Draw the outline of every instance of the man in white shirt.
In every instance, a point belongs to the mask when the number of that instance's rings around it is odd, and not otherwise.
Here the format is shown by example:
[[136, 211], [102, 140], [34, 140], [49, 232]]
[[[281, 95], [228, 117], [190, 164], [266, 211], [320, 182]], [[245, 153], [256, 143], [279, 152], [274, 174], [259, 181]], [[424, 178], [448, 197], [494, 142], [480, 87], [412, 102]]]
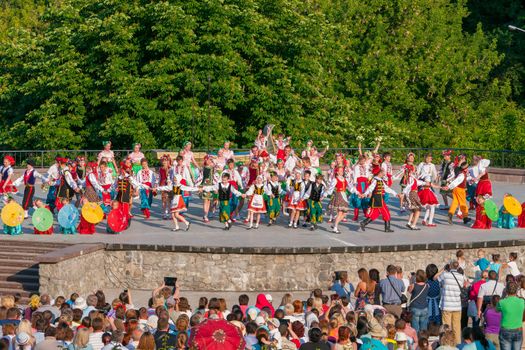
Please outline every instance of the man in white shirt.
[[458, 272], [459, 263], [454, 260], [449, 265], [447, 269], [443, 269], [434, 276], [434, 279], [440, 281], [441, 291], [441, 298], [442, 320], [442, 324], [448, 324], [454, 332], [457, 344], [461, 344], [461, 315], [462, 311], [461, 294], [461, 289], [467, 286], [467, 281], [463, 274]]
[[98, 318], [93, 319], [91, 325], [93, 330], [89, 337], [89, 341], [88, 344], [92, 345], [93, 350], [101, 350], [104, 346], [102, 339], [104, 323], [102, 319], [97, 317]]
[[488, 281], [481, 285], [478, 294], [477, 299], [477, 303], [478, 317], [480, 317], [486, 306], [490, 301], [493, 295], [497, 295], [501, 297], [505, 288], [503, 284], [497, 282], [498, 279], [498, 275], [496, 271], [490, 270], [488, 276]]

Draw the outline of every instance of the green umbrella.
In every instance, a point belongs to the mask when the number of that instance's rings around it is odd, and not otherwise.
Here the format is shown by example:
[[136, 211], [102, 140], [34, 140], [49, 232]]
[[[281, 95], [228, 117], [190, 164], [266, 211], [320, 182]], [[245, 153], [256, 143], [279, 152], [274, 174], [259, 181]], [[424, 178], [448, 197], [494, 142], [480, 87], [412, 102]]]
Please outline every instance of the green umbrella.
[[488, 199], [484, 202], [484, 206], [485, 212], [488, 218], [492, 221], [497, 221], [499, 217], [499, 212], [498, 208], [496, 204], [493, 200], [489, 199]]
[[53, 224], [53, 215], [49, 209], [45, 208], [37, 208], [34, 212], [32, 216], [32, 222], [34, 227], [39, 231], [47, 231]]

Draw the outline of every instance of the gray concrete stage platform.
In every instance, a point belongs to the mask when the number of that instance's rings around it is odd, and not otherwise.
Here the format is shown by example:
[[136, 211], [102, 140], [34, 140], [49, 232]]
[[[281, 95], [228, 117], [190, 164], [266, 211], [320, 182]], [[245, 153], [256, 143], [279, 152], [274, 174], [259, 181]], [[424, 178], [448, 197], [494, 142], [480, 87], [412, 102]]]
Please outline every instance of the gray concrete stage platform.
[[[144, 244], [222, 247], [325, 247], [348, 246], [366, 246], [437, 243], [445, 243], [510, 240], [519, 240], [525, 238], [525, 229], [517, 229], [509, 230], [493, 228], [492, 230], [475, 230], [465, 226], [456, 219], [454, 225], [448, 225], [446, 218], [446, 211], [436, 210], [436, 228], [421, 227], [421, 231], [412, 231], [404, 227], [409, 214], [399, 215], [399, 201], [395, 198], [390, 200], [390, 206], [393, 218], [392, 225], [395, 233], [383, 233], [383, 223], [379, 220], [369, 225], [366, 232], [359, 232], [357, 223], [352, 222], [349, 214], [349, 221], [340, 225], [341, 234], [330, 233], [330, 223], [323, 223], [318, 231], [312, 232], [305, 228], [287, 229], [287, 217], [281, 217], [276, 225], [268, 228], [265, 223], [256, 230], [247, 230], [245, 225], [238, 222], [228, 231], [223, 231], [217, 217], [213, 217], [209, 224], [202, 223], [202, 202], [197, 198], [192, 198], [189, 211], [186, 215], [192, 223], [190, 231], [171, 232], [174, 223], [162, 219], [160, 215], [160, 200], [158, 196], [154, 201], [151, 220], [144, 220], [138, 208], [139, 201], [135, 201], [133, 212], [135, 216], [129, 229], [118, 235], [105, 233], [105, 222], [97, 226], [98, 233], [91, 235], [71, 235], [55, 234], [47, 236], [31, 234], [33, 229], [29, 218], [23, 223], [24, 234], [13, 237], [0, 234], [0, 240], [23, 240], [80, 243], [91, 243]], [[525, 185], [494, 183], [495, 202], [501, 204], [504, 193], [511, 193], [520, 201], [525, 201]], [[41, 198], [45, 195], [39, 189], [36, 196]], [[22, 193], [17, 193], [16, 200], [21, 201]], [[469, 217], [473, 218], [475, 213], [471, 213]]]

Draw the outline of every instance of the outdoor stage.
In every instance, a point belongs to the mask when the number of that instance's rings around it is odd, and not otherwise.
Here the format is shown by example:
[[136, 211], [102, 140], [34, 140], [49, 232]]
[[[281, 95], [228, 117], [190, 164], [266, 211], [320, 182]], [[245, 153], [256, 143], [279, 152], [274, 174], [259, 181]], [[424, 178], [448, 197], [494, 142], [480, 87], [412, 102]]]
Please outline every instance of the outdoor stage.
[[[200, 199], [193, 197], [186, 215], [192, 223], [190, 231], [172, 232], [173, 222], [161, 219], [160, 196], [154, 198], [151, 220], [145, 220], [140, 212], [137, 201], [134, 202], [133, 212], [135, 216], [129, 229], [118, 235], [105, 233], [105, 223], [97, 224], [97, 233], [93, 235], [65, 235], [61, 234], [45, 235], [33, 235], [30, 218], [23, 223], [24, 235], [13, 237], [0, 234], [0, 240], [27, 240], [47, 242], [92, 243], [189, 246], [202, 247], [248, 247], [269, 248], [274, 247], [287, 248], [310, 248], [366, 246], [383, 246], [437, 243], [462, 243], [486, 241], [517, 240], [525, 238], [525, 229], [506, 230], [494, 228], [490, 230], [475, 230], [466, 226], [456, 218], [453, 226], [447, 224], [446, 211], [436, 210], [436, 228], [429, 228], [419, 225], [422, 231], [411, 231], [405, 227], [408, 214], [399, 215], [399, 201], [396, 197], [390, 200], [394, 233], [383, 233], [383, 223], [380, 219], [370, 224], [365, 232], [359, 231], [358, 223], [350, 221], [352, 213], [348, 215], [349, 221], [340, 225], [341, 234], [330, 233], [330, 225], [325, 221], [318, 230], [313, 232], [305, 228], [291, 229], [287, 228], [287, 217], [281, 216], [277, 224], [270, 227], [266, 227], [267, 220], [263, 218], [259, 229], [248, 230], [243, 223], [238, 222], [228, 231], [224, 231], [216, 216], [210, 218], [211, 222], [207, 224], [202, 222], [202, 207]], [[498, 205], [502, 203], [502, 198], [505, 193], [510, 193], [523, 203], [525, 199], [525, 185], [502, 183], [494, 183], [495, 200]], [[44, 193], [39, 189], [36, 196], [43, 197]], [[16, 195], [17, 202], [21, 200], [22, 193]], [[475, 213], [471, 212], [469, 217], [474, 218]]]

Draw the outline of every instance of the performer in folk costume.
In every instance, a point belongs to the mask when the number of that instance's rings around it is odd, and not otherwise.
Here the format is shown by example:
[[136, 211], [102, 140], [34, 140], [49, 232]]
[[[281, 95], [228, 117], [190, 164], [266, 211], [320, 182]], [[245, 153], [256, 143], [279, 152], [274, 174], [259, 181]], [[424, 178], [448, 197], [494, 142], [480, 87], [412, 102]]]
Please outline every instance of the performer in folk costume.
[[444, 187], [445, 191], [452, 190], [452, 203], [449, 209], [448, 214], [448, 220], [449, 224], [452, 224], [452, 220], [455, 212], [458, 207], [458, 205], [463, 216], [463, 222], [466, 224], [472, 220], [468, 217], [468, 213], [469, 209], [466, 203], [466, 184], [467, 180], [468, 164], [466, 161], [463, 161], [454, 168], [454, 180]]
[[46, 199], [45, 203], [48, 205], [52, 213], [54, 212], [55, 208], [56, 196], [56, 192], [57, 188], [56, 184], [59, 178], [59, 168], [60, 168], [58, 160], [61, 158], [56, 156], [55, 163], [48, 168], [46, 179], [46, 184], [41, 186], [43, 189], [48, 188]]
[[[5, 224], [3, 226], [3, 232], [4, 234], [13, 235], [18, 235], [22, 234], [22, 226], [23, 225], [19, 224], [15, 226], [9, 226]], [[8, 204], [15, 201], [12, 197], [8, 196], [6, 200], [6, 204]]]
[[96, 203], [100, 203], [102, 194], [105, 191], [100, 184], [98, 180], [97, 163], [95, 162], [89, 162], [86, 167], [86, 175], [84, 181], [84, 196], [89, 202]]
[[[506, 209], [504, 205], [503, 204], [500, 208], [497, 222], [497, 226], [498, 228], [511, 229], [515, 228], [517, 223], [516, 222], [516, 217], [509, 213]], [[512, 197], [512, 195], [508, 193], [505, 193], [503, 197], [504, 200], [507, 197]]]
[[492, 198], [492, 185], [490, 179], [489, 180], [488, 168], [490, 165], [490, 160], [479, 157], [477, 164], [477, 166], [474, 170], [471, 175], [472, 175], [471, 180], [477, 183], [476, 188], [475, 195], [479, 195], [484, 196], [488, 195]]
[[115, 160], [115, 156], [113, 151], [111, 149], [112, 144], [111, 141], [104, 141], [102, 142], [104, 149], [98, 154], [97, 159], [97, 165], [98, 163], [99, 167], [101, 162], [105, 161], [107, 165], [107, 167], [111, 169], [113, 174], [117, 174], [117, 164]]
[[286, 193], [283, 189], [280, 182], [279, 183], [279, 178], [276, 172], [272, 171], [270, 174], [270, 180], [267, 181], [266, 186], [265, 192], [267, 193], [267, 203], [269, 221], [268, 226], [273, 225], [279, 216], [281, 209], [281, 196]]
[[[235, 167], [235, 161], [231, 158], [227, 160], [226, 168], [222, 174], [229, 174], [229, 182], [233, 187], [236, 190], [241, 194], [244, 187], [242, 178], [239, 172]], [[230, 212], [230, 217], [231, 221], [235, 222], [236, 210], [240, 205], [242, 200], [243, 202], [243, 197], [232, 194], [229, 200]], [[219, 206], [220, 204], [220, 198], [219, 200]]]
[[311, 161], [309, 157], [304, 157], [302, 159], [301, 158], [303, 174], [307, 169], [310, 173], [312, 178], [313, 178], [314, 180], [316, 175], [321, 173], [319, 169], [311, 165]]
[[[387, 186], [391, 188], [393, 184], [394, 177], [393, 171], [393, 167], [391, 163], [391, 155], [389, 152], [385, 152], [382, 157], [381, 168], [385, 175], [384, 180]], [[385, 202], [389, 202], [389, 193], [385, 193], [384, 198]]]
[[[328, 175], [328, 182], [330, 185], [337, 176], [338, 168], [341, 167], [343, 168], [344, 177], [347, 179], [351, 179], [353, 175], [352, 169], [350, 166], [350, 162], [348, 161], [343, 153], [337, 153], [335, 157], [335, 161], [331, 163], [330, 168]], [[332, 193], [328, 206], [328, 210], [329, 216], [328, 222], [331, 223], [333, 222], [335, 216], [337, 216], [337, 211], [333, 204], [335, 198]], [[346, 213], [343, 217], [342, 221], [346, 223]]]
[[1, 177], [0, 184], [0, 195], [4, 195], [4, 202], [6, 202], [8, 196], [12, 193], [16, 193], [17, 191], [16, 187], [12, 185], [13, 172], [13, 168], [15, 161], [13, 157], [8, 155], [3, 158], [3, 164], [0, 168], [0, 173]]
[[294, 175], [290, 177], [287, 183], [287, 189], [289, 201], [288, 205], [288, 209], [291, 209], [289, 227], [297, 228], [300, 215], [302, 211], [306, 210], [306, 203], [303, 199], [305, 187], [305, 185], [302, 179], [302, 172], [300, 168], [296, 168], [294, 171]]
[[324, 176], [321, 174], [316, 174], [315, 180], [306, 190], [304, 196], [305, 200], [307, 200], [309, 215], [311, 225], [310, 230], [317, 230], [319, 224], [323, 222], [323, 213], [322, 200], [326, 197], [327, 193], [327, 188], [324, 182]]
[[519, 228], [525, 228], [525, 202], [521, 204], [522, 209], [522, 213], [518, 216], [518, 220], [517, 225]]
[[261, 129], [260, 129], [258, 133], [258, 135], [254, 142], [254, 145], [260, 150], [265, 150], [267, 147], [267, 140], [268, 142], [267, 136], [264, 135]]
[[343, 219], [349, 209], [349, 203], [347, 195], [347, 190], [354, 194], [356, 191], [355, 187], [351, 186], [349, 182], [344, 175], [344, 167], [340, 167], [337, 168], [335, 177], [332, 181], [328, 193], [333, 194], [332, 203], [332, 207], [337, 213], [334, 224], [333, 228], [333, 232], [339, 234], [338, 225]]
[[231, 158], [234, 162], [235, 160], [235, 156], [234, 151], [230, 149], [231, 143], [230, 141], [226, 140], [223, 145], [222, 152], [223, 155], [226, 160], [230, 160]]
[[[245, 195], [247, 196], [251, 196], [249, 201], [248, 208], [248, 221], [249, 225], [248, 229], [254, 228], [257, 229], [259, 225], [261, 213], [266, 213], [267, 211], [266, 206], [263, 195], [265, 194], [265, 190], [264, 179], [262, 175], [259, 175], [256, 180], [256, 182], [249, 187]], [[255, 216], [255, 225], [252, 224]]]
[[191, 182], [192, 184], [197, 183], [197, 179], [199, 178], [199, 167], [194, 157], [194, 155], [192, 151], [191, 150], [192, 146], [192, 142], [187, 141], [183, 143], [183, 148], [179, 153], [179, 155], [183, 157], [183, 162], [185, 166], [189, 169], [192, 180]]
[[60, 158], [59, 161], [60, 168], [59, 171], [59, 178], [57, 182], [57, 192], [55, 206], [59, 211], [63, 207], [64, 199], [68, 199], [67, 200], [68, 205], [76, 192], [80, 192], [80, 189], [77, 183], [74, 179], [68, 165], [69, 161], [67, 158]]
[[384, 232], [394, 232], [391, 228], [391, 216], [387, 205], [385, 201], [385, 194], [388, 193], [394, 196], [398, 196], [398, 194], [388, 186], [385, 179], [387, 175], [383, 167], [375, 166], [372, 169], [372, 175], [374, 176], [364, 194], [358, 194], [363, 197], [370, 197], [370, 208], [367, 216], [360, 224], [361, 231], [365, 231], [365, 227], [371, 222], [377, 219], [381, 215], [384, 221]]
[[414, 153], [409, 152], [406, 157], [405, 162], [400, 169], [394, 176], [394, 178], [401, 178], [400, 182], [401, 190], [400, 195], [400, 199], [401, 205], [400, 212], [404, 212], [405, 208], [404, 207], [405, 200], [404, 199], [404, 191], [407, 186], [410, 176], [410, 174], [415, 172], [416, 170], [414, 165], [414, 161], [415, 157]]
[[404, 206], [411, 212], [406, 226], [412, 230], [421, 230], [417, 227], [417, 223], [422, 209], [422, 205], [419, 198], [418, 193], [418, 187], [425, 185], [425, 182], [418, 179], [417, 173], [413, 170], [408, 170], [408, 178], [406, 186], [403, 191]]
[[136, 182], [144, 186], [140, 190], [140, 199], [141, 201], [140, 208], [144, 215], [145, 219], [149, 219], [151, 215], [150, 211], [152, 203], [154, 192], [153, 188], [155, 187], [157, 179], [154, 171], [149, 168], [148, 162], [146, 158], [141, 159], [141, 165], [142, 169], [137, 173], [135, 178]]
[[265, 150], [263, 150], [260, 154], [258, 165], [259, 169], [258, 174], [262, 174], [266, 181], [268, 176], [269, 176], [269, 172], [273, 165], [273, 161], [269, 159], [271, 157], [269, 153]]
[[441, 188], [438, 186], [432, 184], [431, 178], [432, 174], [428, 174], [426, 178], [420, 178], [424, 183], [420, 188], [418, 194], [420, 201], [421, 205], [425, 208], [425, 213], [424, 218], [422, 223], [424, 225], [422, 226], [433, 227], [437, 226], [433, 223], [435, 212], [435, 210], [439, 203], [436, 196], [431, 188]]
[[[219, 221], [225, 225], [224, 230], [229, 230], [232, 224], [231, 215], [231, 208], [230, 203], [231, 197], [235, 196], [244, 198], [246, 196], [244, 194], [237, 190], [231, 180], [230, 173], [226, 171], [222, 173], [221, 182], [214, 185], [203, 188], [204, 190], [211, 191], [215, 191], [218, 197], [219, 205]], [[257, 229], [258, 222], [256, 226]]]
[[438, 173], [436, 167], [432, 162], [433, 158], [431, 153], [429, 153], [425, 155], [424, 161], [419, 164], [416, 172], [419, 180], [432, 182], [432, 183], [436, 181], [438, 177]]
[[[59, 232], [65, 234], [74, 234], [78, 233], [76, 227], [74, 226], [70, 228], [68, 228], [64, 227], [59, 224]], [[71, 203], [71, 198], [65, 197], [61, 198], [60, 199], [60, 206], [57, 205], [56, 208], [57, 208], [59, 212], [65, 206]], [[57, 197], [57, 201], [58, 199], [60, 197]], [[59, 190], [57, 191], [60, 191], [60, 187]]]
[[[183, 157], [180, 155], [176, 157], [175, 164], [172, 170], [172, 177], [174, 173], [175, 174], [181, 175], [186, 182], [186, 186], [193, 187], [195, 183], [195, 180], [192, 174], [190, 167], [186, 165]], [[186, 207], [189, 208], [189, 205], [191, 197], [191, 192], [187, 191], [188, 192], [184, 192], [183, 197]]]
[[313, 141], [309, 140], [307, 143], [306, 149], [302, 151], [301, 155], [301, 159], [302, 158], [308, 157], [310, 161], [311, 165], [311, 167], [315, 168], [317, 171], [311, 173], [314, 174], [319, 174], [321, 173], [320, 164], [320, 158], [324, 157], [325, 154], [329, 147], [328, 148], [328, 144], [323, 151], [319, 152], [317, 148], [313, 145]]
[[224, 152], [222, 148], [217, 151], [217, 155], [214, 159], [215, 167], [219, 175], [223, 173], [222, 172], [226, 166], [226, 162], [229, 160], [224, 156]]
[[281, 133], [277, 135], [277, 140], [275, 140], [275, 144], [277, 148], [277, 153], [276, 155], [277, 159], [280, 159], [284, 161], [286, 160], [285, 149], [285, 147], [289, 145], [291, 140], [291, 137], [286, 137]]
[[450, 150], [445, 150], [442, 152], [443, 160], [440, 167], [438, 177], [440, 184], [441, 188], [440, 192], [443, 199], [444, 205], [443, 209], [448, 210], [448, 199], [451, 195], [451, 191], [444, 190], [453, 179], [454, 177], [454, 164], [451, 159], [452, 151]]
[[490, 196], [486, 196], [478, 195], [476, 201], [477, 199], [476, 212], [476, 216], [475, 221], [471, 228], [476, 229], [491, 229], [492, 225], [492, 221], [490, 220], [486, 214], [484, 206], [486, 200], [490, 198]]
[[125, 216], [129, 227], [129, 223], [131, 220], [131, 205], [133, 197], [133, 187], [141, 189], [152, 189], [148, 186], [137, 182], [132, 175], [132, 169], [131, 162], [127, 161], [122, 161], [120, 164], [120, 173], [117, 178], [114, 184], [116, 191], [116, 195], [115, 199], [119, 204], [118, 206]]
[[286, 145], [284, 151], [285, 153], [284, 166], [287, 171], [291, 175], [296, 167], [301, 165], [299, 159], [294, 155], [293, 150], [290, 145]]
[[29, 208], [33, 205], [33, 198], [35, 191], [35, 187], [36, 179], [41, 179], [44, 183], [43, 177], [38, 171], [34, 169], [35, 163], [33, 160], [29, 159], [26, 162], [26, 169], [23, 175], [13, 182], [13, 186], [17, 187], [23, 182], [25, 187], [24, 190], [24, 194], [22, 204], [25, 214], [25, 218], [28, 218], [28, 212]]
[[[91, 223], [88, 222], [83, 216], [84, 215], [80, 215], [80, 220], [78, 225], [77, 228], [78, 233], [83, 234], [94, 234], [96, 230], [95, 228], [95, 224]], [[86, 204], [90, 201], [85, 197], [84, 196], [81, 200], [81, 206], [87, 205]]]
[[132, 171], [135, 176], [142, 168], [142, 164], [141, 166], [142, 159], [146, 157], [145, 156], [141, 151], [141, 144], [139, 143], [133, 143], [132, 147], [133, 151], [132, 152], [128, 154], [127, 158], [131, 161], [132, 165]]
[[[160, 158], [161, 164], [159, 171], [159, 178], [158, 183], [159, 187], [166, 186], [170, 180], [172, 176], [171, 160], [169, 155], [165, 155]], [[168, 220], [170, 217], [170, 210], [173, 193], [171, 190], [161, 191], [161, 197], [163, 217], [164, 220]], [[180, 158], [182, 162], [182, 157], [180, 157]]]
[[86, 167], [87, 165], [85, 157], [81, 156], [79, 156], [75, 159], [76, 167], [76, 173], [80, 181], [84, 181], [86, 174]]
[[[41, 208], [45, 208], [49, 210], [51, 210], [49, 205], [46, 205], [42, 200], [38, 199], [37, 198], [34, 202], [34, 205], [35, 209]], [[34, 234], [52, 234], [53, 232], [53, 226], [51, 226], [48, 230], [44, 231], [40, 231], [35, 228], [34, 229]]]
[[[312, 173], [310, 170], [306, 169], [302, 168], [303, 176], [304, 194], [307, 192], [315, 181], [311, 181]], [[308, 201], [304, 198], [303, 194], [303, 200], [305, 204], [306, 209], [302, 212], [304, 221], [303, 223], [303, 227], [307, 227], [307, 226], [310, 221], [310, 212], [308, 204]]]
[[354, 166], [353, 173], [353, 183], [356, 189], [355, 193], [352, 194], [351, 199], [352, 207], [354, 208], [354, 212], [353, 221], [358, 221], [359, 211], [361, 208], [365, 217], [367, 216], [368, 202], [367, 198], [362, 198], [358, 195], [365, 193], [367, 189], [370, 176], [370, 168], [367, 164], [367, 159], [364, 155], [360, 155], [358, 159], [358, 163]]
[[175, 227], [172, 231], [179, 231], [179, 227], [178, 222], [183, 222], [186, 226], [185, 231], [189, 230], [191, 223], [187, 221], [185, 217], [180, 214], [186, 211], [187, 209], [183, 199], [183, 192], [193, 192], [200, 191], [200, 189], [196, 187], [186, 186], [186, 180], [179, 174], [175, 174], [171, 180], [164, 186], [160, 186], [156, 189], [159, 191], [170, 191], [173, 193], [171, 205], [171, 211], [172, 217]]
[[[204, 163], [202, 171], [202, 177], [200, 181], [201, 186], [208, 187], [218, 183], [219, 177], [215, 170], [215, 166], [212, 159], [208, 154], [204, 158]], [[209, 223], [208, 215], [210, 210], [213, 211], [212, 203], [215, 199], [213, 193], [209, 191], [202, 191], [203, 209], [204, 213], [203, 220], [205, 223]]]
[[256, 179], [259, 175], [259, 171], [258, 158], [254, 157], [250, 159], [250, 162], [248, 168], [248, 174], [247, 187], [251, 186], [254, 182], [255, 184]]
[[114, 183], [114, 177], [116, 174], [108, 167], [106, 162], [103, 161], [99, 163], [97, 180], [103, 190], [101, 196], [102, 194], [102, 200], [103, 208], [106, 214], [109, 213], [111, 204], [112, 192], [112, 187]]

